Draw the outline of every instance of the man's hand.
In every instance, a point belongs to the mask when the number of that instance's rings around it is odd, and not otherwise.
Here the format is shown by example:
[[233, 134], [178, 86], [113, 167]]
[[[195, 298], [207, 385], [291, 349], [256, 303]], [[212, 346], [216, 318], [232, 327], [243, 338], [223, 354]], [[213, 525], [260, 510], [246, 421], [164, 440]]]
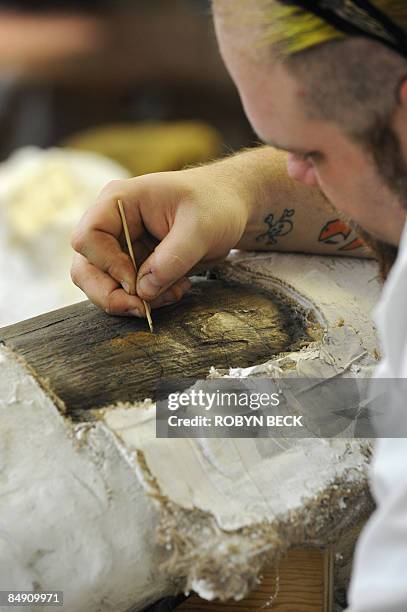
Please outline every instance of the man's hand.
[[[72, 268], [72, 279], [94, 303], [111, 315], [144, 316], [144, 309], [141, 299], [149, 301], [154, 308], [178, 301], [191, 286], [186, 276], [196, 264], [225, 257], [241, 238], [248, 220], [248, 206], [232, 184], [219, 170], [220, 163], [209, 166], [176, 172], [151, 174], [131, 179], [111, 182], [103, 189], [96, 202], [85, 214], [72, 237], [72, 245], [76, 252]], [[137, 278], [131, 261], [125, 249], [122, 225], [117, 203], [119, 198], [123, 201], [136, 258], [140, 263]]]

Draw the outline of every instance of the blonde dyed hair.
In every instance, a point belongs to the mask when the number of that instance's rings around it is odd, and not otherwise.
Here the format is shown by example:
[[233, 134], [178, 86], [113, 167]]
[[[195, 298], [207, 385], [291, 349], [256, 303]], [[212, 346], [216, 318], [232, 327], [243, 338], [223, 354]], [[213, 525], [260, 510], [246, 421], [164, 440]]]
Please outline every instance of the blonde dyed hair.
[[297, 7], [284, 5], [274, 1], [264, 2], [263, 25], [264, 30], [262, 35], [261, 44], [270, 45], [277, 50], [278, 54], [284, 57], [288, 57], [297, 53], [327, 42], [344, 38], [343, 33], [333, 27], [312, 13], [303, 10]]
[[[256, 46], [258, 48], [271, 46], [282, 58], [291, 56], [327, 42], [346, 39], [348, 36], [311, 12], [295, 6], [282, 4], [276, 0], [213, 0], [214, 6], [232, 23], [246, 24], [246, 26], [256, 26], [256, 30], [260, 32]], [[400, 27], [407, 30], [407, 0], [374, 0], [373, 4], [382, 11]]]

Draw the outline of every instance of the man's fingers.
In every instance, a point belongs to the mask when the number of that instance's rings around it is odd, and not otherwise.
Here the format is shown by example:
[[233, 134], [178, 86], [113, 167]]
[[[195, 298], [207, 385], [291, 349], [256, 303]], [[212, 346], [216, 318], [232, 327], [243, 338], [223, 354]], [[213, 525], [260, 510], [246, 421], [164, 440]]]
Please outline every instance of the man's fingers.
[[189, 276], [200, 275], [214, 268], [223, 262], [229, 253], [225, 251], [225, 254], [222, 256], [204, 260], [199, 262], [195, 265], [193, 267], [190, 271]]
[[73, 265], [72, 264], [71, 274], [73, 282], [84, 291], [91, 301], [109, 314], [113, 315], [130, 316], [138, 316], [143, 317], [145, 314], [144, 307], [141, 299], [134, 295], [129, 295], [107, 274], [88, 262], [86, 258], [79, 254], [75, 254]]
[[204, 232], [200, 233], [197, 229], [196, 224], [193, 220], [189, 223], [184, 219], [176, 221], [170, 231], [141, 266], [138, 274], [136, 287], [137, 293], [141, 298], [150, 301], [160, 295], [169, 287], [188, 274], [192, 267], [206, 255], [207, 249], [203, 236]]
[[[86, 257], [90, 263], [111, 276], [131, 294], [135, 294], [136, 275], [130, 257], [122, 250], [119, 240], [123, 230], [121, 217], [118, 209], [117, 200], [122, 198], [119, 188], [121, 181], [115, 181], [107, 186], [102, 192], [96, 204], [90, 208], [84, 216], [72, 237], [72, 245], [74, 250]], [[131, 235], [134, 241], [143, 233], [144, 229], [137, 206], [126, 206], [126, 217], [129, 224]], [[116, 195], [112, 196], [113, 191]]]
[[[125, 311], [124, 295], [118, 291], [120, 285], [133, 297], [139, 297], [152, 303], [153, 308], [178, 300], [189, 287], [189, 282], [185, 278], [191, 268], [206, 255], [211, 238], [206, 217], [199, 220], [186, 205], [178, 208], [174, 219], [171, 210], [165, 209], [161, 214], [155, 205], [151, 206], [150, 196], [143, 199], [143, 182], [138, 181], [137, 194], [132, 191], [132, 205], [127, 204], [125, 194], [129, 187], [128, 181], [110, 183], [103, 191], [96, 204], [87, 212], [71, 239], [73, 248], [86, 259], [91, 268], [87, 269], [86, 281], [83, 280], [85, 265], [83, 261], [80, 269], [82, 277], [79, 283], [91, 300], [110, 312], [121, 313]], [[136, 257], [143, 255], [142, 261], [137, 278], [130, 258], [123, 247], [122, 222], [117, 202], [120, 198], [124, 202], [132, 242], [137, 244]], [[148, 257], [148, 245], [143, 243], [146, 233], [145, 225], [155, 236], [155, 240], [162, 240], [159, 244], [150, 245], [154, 250]], [[143, 201], [145, 205], [146, 224], [142, 222], [141, 211]], [[108, 275], [113, 283], [106, 286]], [[98, 282], [103, 283], [103, 297]], [[157, 301], [155, 300], [168, 290], [167, 294]], [[106, 306], [107, 295], [110, 305]], [[97, 268], [102, 276], [96, 274]]]
[[122, 250], [118, 241], [112, 236], [98, 230], [89, 230], [84, 238], [84, 242], [79, 244], [73, 239], [72, 243], [76, 251], [81, 254], [92, 264], [102, 271], [107, 273], [129, 293], [135, 295], [136, 274], [130, 256]]
[[[88, 262], [86, 258], [77, 253], [74, 257], [71, 273], [73, 282], [84, 291], [92, 302], [109, 314], [121, 316], [136, 316], [145, 317], [145, 310], [142, 300], [137, 296], [130, 296], [107, 274], [103, 272]], [[151, 302], [152, 308], [159, 308], [179, 301], [192, 285], [188, 278], [183, 277], [155, 300]]]
[[178, 302], [191, 287], [191, 282], [188, 278], [184, 277], [175, 283], [150, 303], [153, 308], [158, 308]]

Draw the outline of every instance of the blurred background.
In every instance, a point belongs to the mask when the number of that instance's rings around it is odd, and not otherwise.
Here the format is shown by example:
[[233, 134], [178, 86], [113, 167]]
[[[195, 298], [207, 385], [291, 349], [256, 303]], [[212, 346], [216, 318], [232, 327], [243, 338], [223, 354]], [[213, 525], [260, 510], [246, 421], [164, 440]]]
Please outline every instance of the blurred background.
[[177, 169], [219, 157], [255, 143], [256, 139], [244, 115], [235, 89], [220, 59], [213, 29], [208, 0], [35, 0], [0, 2], [0, 325], [5, 325], [75, 301], [83, 297], [69, 280], [69, 234], [83, 212], [108, 180], [157, 171]]

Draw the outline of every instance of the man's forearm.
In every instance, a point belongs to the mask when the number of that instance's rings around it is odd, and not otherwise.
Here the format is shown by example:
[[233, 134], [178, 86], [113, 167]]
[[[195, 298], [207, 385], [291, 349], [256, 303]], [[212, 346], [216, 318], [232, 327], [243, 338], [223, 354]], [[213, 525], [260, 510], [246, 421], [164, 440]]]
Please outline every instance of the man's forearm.
[[320, 254], [335, 254], [365, 256], [370, 255], [361, 240], [340, 217], [318, 189], [307, 187], [289, 177], [286, 168], [286, 154], [269, 147], [261, 147], [249, 150], [219, 162], [219, 170], [223, 166], [225, 174], [235, 174], [235, 179], [238, 183], [238, 187], [249, 206], [249, 221], [245, 232], [237, 247], [248, 250], [268, 250], [305, 252]]

